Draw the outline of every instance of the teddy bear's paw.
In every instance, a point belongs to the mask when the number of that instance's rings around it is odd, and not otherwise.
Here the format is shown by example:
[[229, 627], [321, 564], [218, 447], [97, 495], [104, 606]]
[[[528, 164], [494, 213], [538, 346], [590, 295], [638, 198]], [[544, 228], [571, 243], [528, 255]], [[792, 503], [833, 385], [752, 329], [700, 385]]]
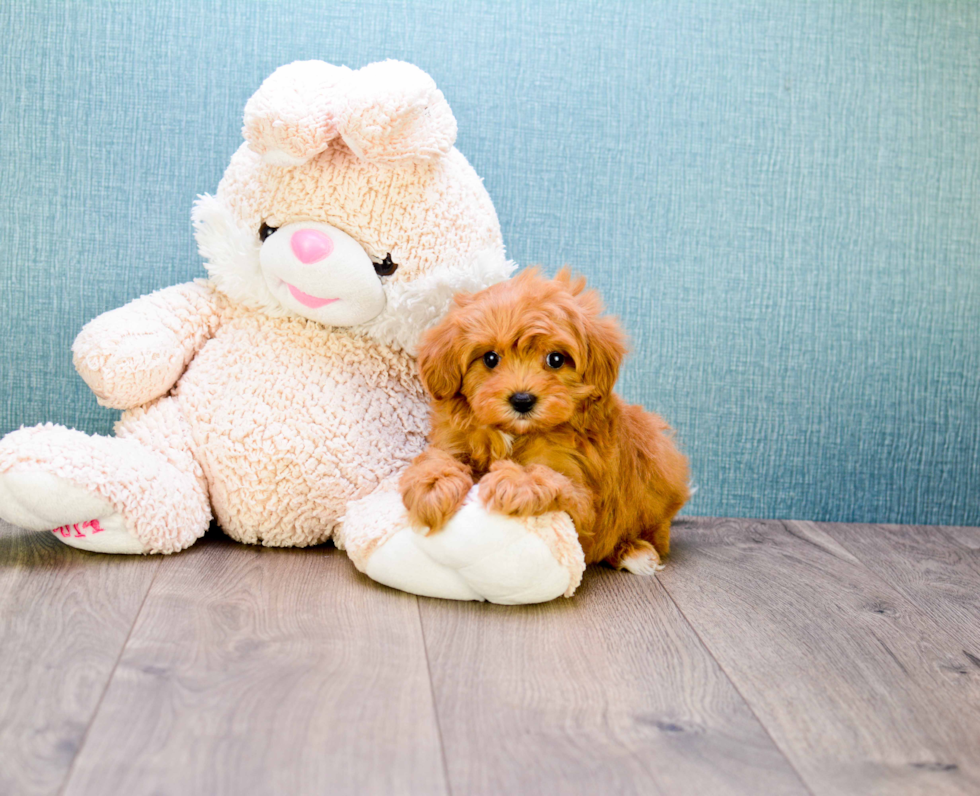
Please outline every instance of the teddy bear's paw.
[[[63, 542], [89, 551], [121, 553], [172, 553], [190, 545], [206, 531], [212, 515], [202, 477], [195, 470], [180, 433], [176, 406], [166, 399], [145, 410], [127, 414], [116, 428], [127, 437], [105, 437], [49, 424], [17, 430], [0, 439], [0, 517], [27, 529], [55, 531]], [[143, 444], [139, 439], [151, 439], [172, 456]]]
[[530, 517], [512, 517], [490, 511], [479, 501], [478, 487], [473, 486], [463, 506], [440, 532], [425, 537], [414, 531], [398, 493], [374, 494], [349, 504], [339, 540], [358, 569], [376, 581], [414, 594], [458, 600], [484, 600], [504, 604], [539, 603], [575, 593], [585, 567], [584, 555], [570, 517], [561, 511]]
[[51, 531], [58, 540], [70, 546], [93, 552], [133, 554], [146, 552], [142, 543], [128, 530], [125, 520], [108, 501], [65, 479], [39, 469], [20, 467], [0, 473], [0, 517], [13, 525], [35, 531]]

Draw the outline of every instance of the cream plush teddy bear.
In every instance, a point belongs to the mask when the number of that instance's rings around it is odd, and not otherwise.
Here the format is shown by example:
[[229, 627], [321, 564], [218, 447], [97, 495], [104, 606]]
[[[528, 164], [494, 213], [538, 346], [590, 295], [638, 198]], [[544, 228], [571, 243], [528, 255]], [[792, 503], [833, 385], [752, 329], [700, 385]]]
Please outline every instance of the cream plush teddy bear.
[[26, 529], [51, 531], [63, 543], [94, 552], [173, 553], [195, 543], [214, 517], [226, 534], [242, 542], [275, 546], [307, 546], [333, 539], [373, 579], [413, 592], [457, 599], [535, 602], [574, 592], [585, 566], [568, 515], [553, 514], [522, 521], [488, 513], [474, 496], [442, 532], [428, 538], [409, 526], [396, 487], [399, 472], [426, 446], [427, 404], [412, 355], [419, 335], [447, 311], [453, 292], [478, 290], [510, 274], [494, 209], [478, 175], [454, 146], [457, 122], [431, 78], [413, 65], [387, 60], [355, 71], [312, 60], [281, 67], [265, 81], [245, 107], [242, 147], [234, 154], [215, 195], [200, 197], [192, 213], [199, 246], [210, 278], [166, 288], [98, 317], [85, 326], [73, 344], [74, 364], [102, 405], [124, 410], [113, 437], [92, 436], [51, 424], [21, 429], [0, 440], [0, 517]]

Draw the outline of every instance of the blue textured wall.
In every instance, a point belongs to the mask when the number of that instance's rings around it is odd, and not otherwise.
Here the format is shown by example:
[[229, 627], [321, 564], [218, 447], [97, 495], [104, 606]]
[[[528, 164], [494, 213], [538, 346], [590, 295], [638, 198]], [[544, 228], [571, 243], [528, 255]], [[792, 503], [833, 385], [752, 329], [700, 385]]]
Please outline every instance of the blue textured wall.
[[624, 395], [662, 413], [677, 427], [701, 488], [688, 513], [893, 522], [980, 524], [980, 7], [975, 3], [747, 0], [573, 3], [493, 2], [279, 2], [56, 4], [5, 0], [0, 10], [0, 369], [0, 432], [47, 420], [105, 433], [116, 414], [100, 408], [71, 368], [69, 346], [83, 322], [142, 293], [202, 274], [187, 215], [195, 193], [213, 190], [237, 144], [243, 103], [269, 72], [292, 59], [319, 58], [356, 67], [388, 56], [414, 61], [433, 75], [458, 115], [460, 148], [480, 171], [497, 206], [511, 255], [521, 263], [572, 264], [593, 278], [633, 334], [635, 351], [619, 384]]

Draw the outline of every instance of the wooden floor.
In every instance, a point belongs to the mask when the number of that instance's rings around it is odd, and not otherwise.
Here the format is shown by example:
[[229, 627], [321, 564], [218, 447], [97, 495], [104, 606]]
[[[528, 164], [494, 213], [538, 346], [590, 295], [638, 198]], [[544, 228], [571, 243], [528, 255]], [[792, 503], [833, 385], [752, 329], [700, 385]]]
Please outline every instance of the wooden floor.
[[272, 550], [239, 546], [217, 535], [172, 558], [108, 557], [73, 551], [47, 535], [0, 527], [0, 794], [552, 794], [980, 794], [980, 529], [841, 525], [749, 520], [683, 519], [676, 524], [674, 553], [665, 572], [652, 579], [595, 568], [572, 600], [516, 608], [415, 598], [369, 582], [336, 549]]

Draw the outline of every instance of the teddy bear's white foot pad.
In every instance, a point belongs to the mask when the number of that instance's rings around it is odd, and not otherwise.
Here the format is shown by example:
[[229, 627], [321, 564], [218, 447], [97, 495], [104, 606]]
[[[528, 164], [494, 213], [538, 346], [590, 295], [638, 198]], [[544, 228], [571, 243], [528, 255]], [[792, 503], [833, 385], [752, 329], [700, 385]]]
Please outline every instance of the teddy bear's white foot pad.
[[517, 518], [489, 512], [480, 502], [475, 486], [461, 509], [440, 532], [427, 535], [411, 527], [399, 493], [381, 492], [350, 504], [338, 540], [359, 569], [377, 582], [419, 595], [462, 600], [483, 600], [503, 604], [523, 604], [545, 602], [575, 592], [585, 567], [584, 556], [571, 520], [566, 513], [556, 512], [529, 518]]
[[62, 478], [40, 470], [15, 468], [0, 474], [0, 517], [13, 525], [35, 531], [50, 531], [63, 543], [86, 551], [107, 553], [136, 554], [145, 552], [144, 546], [127, 528], [124, 519], [109, 502]]
[[61, 541], [86, 550], [109, 553], [171, 553], [190, 545], [206, 531], [211, 515], [207, 495], [197, 474], [171, 462], [165, 454], [145, 446], [135, 436], [149, 437], [169, 426], [162, 410], [175, 408], [161, 400], [150, 410], [130, 417], [126, 430], [132, 435], [126, 438], [91, 435], [52, 424], [19, 429], [0, 439], [0, 518], [32, 530], [57, 530]]

